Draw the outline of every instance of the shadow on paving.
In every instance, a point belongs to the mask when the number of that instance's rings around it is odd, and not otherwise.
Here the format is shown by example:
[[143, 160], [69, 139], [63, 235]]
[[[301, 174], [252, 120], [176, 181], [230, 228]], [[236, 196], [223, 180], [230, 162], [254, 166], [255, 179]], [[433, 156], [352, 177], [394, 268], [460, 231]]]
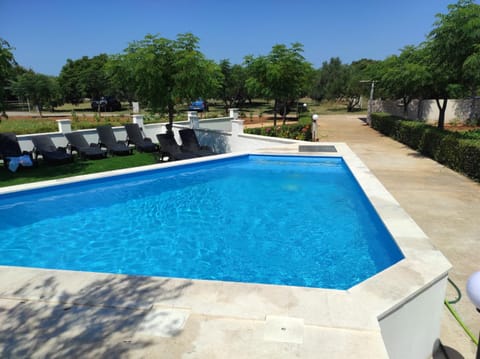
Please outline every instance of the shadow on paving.
[[[81, 289], [78, 293], [59, 292], [59, 282], [52, 276], [41, 282], [24, 286], [14, 293], [14, 296], [35, 292], [40, 299], [32, 301], [2, 300], [0, 306], [0, 351], [0, 357], [4, 358], [19, 357], [78, 358], [87, 357], [106, 358], [121, 357], [132, 351], [147, 348], [154, 344], [147, 338], [137, 338], [132, 341], [136, 329], [144, 319], [153, 303], [160, 303], [172, 300], [181, 296], [184, 289], [192, 284], [189, 282], [175, 286], [167, 279], [143, 277], [112, 277], [95, 281]], [[173, 336], [181, 334], [177, 332]]]
[[465, 359], [465, 357], [456, 350], [448, 346], [442, 346], [433, 354], [432, 359]]

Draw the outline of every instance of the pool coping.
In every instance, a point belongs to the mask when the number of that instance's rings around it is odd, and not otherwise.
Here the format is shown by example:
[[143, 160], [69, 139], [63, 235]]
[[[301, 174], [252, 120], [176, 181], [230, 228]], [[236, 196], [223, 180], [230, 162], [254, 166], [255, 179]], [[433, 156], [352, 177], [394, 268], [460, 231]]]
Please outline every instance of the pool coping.
[[[0, 298], [55, 303], [68, 303], [79, 305], [157, 310], [166, 308], [184, 313], [213, 317], [223, 317], [268, 323], [270, 318], [290, 318], [300, 319], [305, 327], [314, 327], [330, 330], [347, 330], [353, 333], [360, 332], [371, 334], [379, 344], [373, 349], [371, 357], [387, 357], [386, 349], [380, 345], [383, 341], [379, 322], [407, 303], [417, 295], [445, 280], [451, 265], [447, 260], [431, 243], [426, 235], [372, 173], [345, 143], [327, 143], [323, 145], [334, 145], [338, 152], [298, 152], [298, 144], [294, 144], [251, 153], [308, 156], [343, 157], [345, 161], [406, 258], [393, 266], [345, 291], [313, 288], [155, 277], [140, 277], [121, 275], [0, 266]], [[179, 163], [172, 162], [114, 171], [106, 173], [87, 175], [23, 185], [0, 188], [0, 194], [86, 180], [175, 166]], [[142, 299], [132, 295], [102, 298], [83, 289], [102, 285], [100, 283], [112, 283], [112, 288], [119, 293], [130, 293], [126, 288], [139, 285], [148, 289]], [[235, 153], [214, 156], [219, 159], [245, 155], [249, 153]], [[209, 158], [200, 158], [181, 162], [187, 164], [205, 161]], [[69, 293], [67, 301], [64, 293]]]

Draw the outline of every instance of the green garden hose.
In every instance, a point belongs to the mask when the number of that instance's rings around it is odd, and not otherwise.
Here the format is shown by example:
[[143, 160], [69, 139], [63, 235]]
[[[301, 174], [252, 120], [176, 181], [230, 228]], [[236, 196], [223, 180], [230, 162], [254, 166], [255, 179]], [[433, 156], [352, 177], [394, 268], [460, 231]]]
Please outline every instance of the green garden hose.
[[451, 304], [454, 304], [460, 301], [461, 297], [461, 292], [460, 290], [453, 281], [449, 278], [448, 279], [448, 280], [452, 285], [455, 289], [457, 293], [457, 297], [455, 300], [449, 301], [445, 300], [444, 302], [447, 307], [451, 313], [473, 342], [478, 346], [478, 339], [465, 324], [459, 316], [455, 309], [453, 308]]

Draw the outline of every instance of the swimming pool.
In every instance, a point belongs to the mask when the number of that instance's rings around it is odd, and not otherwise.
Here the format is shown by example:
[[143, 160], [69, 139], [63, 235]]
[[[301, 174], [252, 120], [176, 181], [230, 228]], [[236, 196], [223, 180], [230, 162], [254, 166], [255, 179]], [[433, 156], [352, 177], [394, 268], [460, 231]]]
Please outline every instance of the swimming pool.
[[156, 276], [176, 277], [342, 289], [349, 288], [399, 261], [403, 256], [342, 159], [333, 157], [246, 155], [176, 167], [14, 193], [0, 196], [0, 239], [1, 265], [7, 265]]

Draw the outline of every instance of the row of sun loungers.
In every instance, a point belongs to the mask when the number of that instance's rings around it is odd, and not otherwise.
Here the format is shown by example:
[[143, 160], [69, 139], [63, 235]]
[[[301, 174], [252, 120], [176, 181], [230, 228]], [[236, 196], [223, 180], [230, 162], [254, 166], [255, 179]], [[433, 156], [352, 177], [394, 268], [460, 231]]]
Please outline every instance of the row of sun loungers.
[[172, 134], [160, 134], [156, 135], [159, 144], [154, 143], [150, 138], [144, 136], [140, 127], [134, 123], [125, 125], [128, 140], [124, 141], [117, 140], [111, 126], [107, 125], [97, 127], [99, 143], [88, 143], [84, 136], [79, 132], [73, 132], [64, 134], [68, 142], [67, 147], [57, 147], [49, 136], [39, 135], [32, 137], [34, 148], [32, 152], [21, 151], [15, 133], [0, 133], [0, 156], [3, 160], [5, 166], [13, 172], [20, 166], [31, 166], [35, 164], [40, 154], [46, 163], [53, 164], [60, 164], [73, 162], [73, 152], [76, 152], [81, 159], [99, 159], [106, 158], [108, 154], [116, 156], [128, 155], [132, 154], [134, 148], [140, 152], [159, 153], [162, 161], [166, 158], [170, 160], [180, 160], [216, 154], [209, 147], [200, 145], [193, 129], [183, 129], [179, 131], [182, 142], [181, 147], [176, 141]]

